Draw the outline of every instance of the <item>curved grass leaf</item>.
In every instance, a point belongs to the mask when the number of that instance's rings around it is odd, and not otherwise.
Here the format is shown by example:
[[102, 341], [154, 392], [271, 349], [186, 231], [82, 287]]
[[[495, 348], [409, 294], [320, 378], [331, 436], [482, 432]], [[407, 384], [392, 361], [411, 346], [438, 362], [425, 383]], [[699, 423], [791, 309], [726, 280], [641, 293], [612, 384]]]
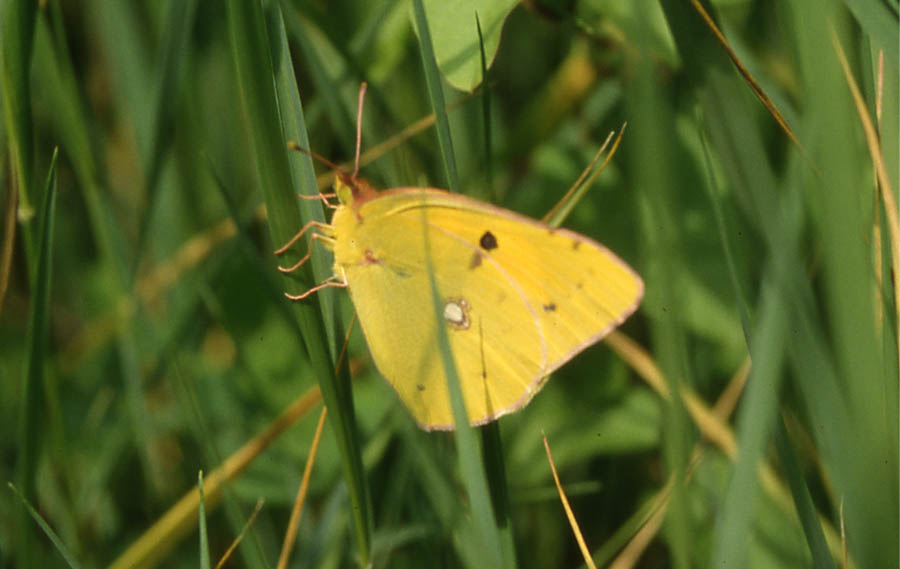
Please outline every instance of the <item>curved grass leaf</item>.
[[[428, 24], [436, 62], [447, 82], [455, 88], [464, 91], [471, 91], [484, 80], [482, 69], [492, 64], [497, 52], [504, 23], [509, 14], [518, 3], [514, 0], [467, 0], [452, 2], [437, 0], [422, 0], [428, 16]], [[481, 26], [475, 28], [474, 18], [477, 12]], [[418, 31], [420, 24], [416, 15], [414, 22]]]

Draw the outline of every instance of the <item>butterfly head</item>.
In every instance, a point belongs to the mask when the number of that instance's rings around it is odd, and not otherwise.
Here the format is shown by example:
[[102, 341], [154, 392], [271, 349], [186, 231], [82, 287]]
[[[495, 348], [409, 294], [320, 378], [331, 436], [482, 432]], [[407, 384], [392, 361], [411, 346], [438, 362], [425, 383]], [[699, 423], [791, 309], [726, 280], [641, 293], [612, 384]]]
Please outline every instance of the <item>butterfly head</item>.
[[338, 170], [336, 174], [334, 185], [335, 193], [341, 205], [357, 207], [377, 194], [376, 190], [365, 180]]

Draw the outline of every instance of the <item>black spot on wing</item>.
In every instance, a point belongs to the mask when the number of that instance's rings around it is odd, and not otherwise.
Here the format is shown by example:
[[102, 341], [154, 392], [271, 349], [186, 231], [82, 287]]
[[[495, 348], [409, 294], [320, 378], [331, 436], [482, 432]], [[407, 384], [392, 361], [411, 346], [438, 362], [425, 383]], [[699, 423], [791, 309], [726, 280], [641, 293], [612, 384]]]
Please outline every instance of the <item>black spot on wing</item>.
[[423, 384], [417, 384], [416, 386], [417, 388], [420, 392], [425, 391], [426, 388], [425, 387]]
[[555, 303], [551, 302], [547, 304], [544, 304], [543, 307], [544, 311], [549, 312], [555, 312], [557, 307]]
[[498, 248], [498, 242], [496, 237], [489, 231], [485, 231], [485, 233], [480, 237], [479, 244], [483, 250], [489, 251]]

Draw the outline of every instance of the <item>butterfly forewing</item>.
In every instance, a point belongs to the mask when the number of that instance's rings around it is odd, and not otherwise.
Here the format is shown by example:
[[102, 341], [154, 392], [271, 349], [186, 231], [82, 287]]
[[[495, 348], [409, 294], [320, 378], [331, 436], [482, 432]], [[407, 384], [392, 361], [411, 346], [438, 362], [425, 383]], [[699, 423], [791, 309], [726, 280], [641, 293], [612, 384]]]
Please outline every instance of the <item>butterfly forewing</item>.
[[[453, 421], [436, 334], [438, 320], [428, 279], [429, 259], [440, 295], [441, 325], [447, 327], [450, 344], [471, 422], [483, 422], [522, 406], [534, 388], [530, 385], [546, 366], [546, 347], [534, 313], [514, 280], [495, 262], [488, 262], [477, 273], [469, 269], [475, 258], [482, 260], [476, 247], [427, 223], [429, 209], [404, 207], [419, 199], [412, 195], [401, 201], [399, 209], [383, 210], [380, 197], [362, 207], [352, 231], [336, 230], [335, 260], [346, 277], [357, 313], [375, 364], [422, 426], [429, 429], [452, 428]], [[345, 234], [352, 243], [348, 248], [340, 245]]]

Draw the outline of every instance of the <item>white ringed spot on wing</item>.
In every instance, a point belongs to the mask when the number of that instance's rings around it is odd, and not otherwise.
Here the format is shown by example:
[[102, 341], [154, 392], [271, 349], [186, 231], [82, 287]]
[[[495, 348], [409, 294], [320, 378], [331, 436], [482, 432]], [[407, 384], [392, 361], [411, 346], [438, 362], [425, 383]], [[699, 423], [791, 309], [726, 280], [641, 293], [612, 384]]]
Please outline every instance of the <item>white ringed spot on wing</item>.
[[456, 330], [467, 330], [470, 326], [470, 304], [463, 298], [450, 298], [445, 301], [443, 312], [443, 317], [450, 327]]

